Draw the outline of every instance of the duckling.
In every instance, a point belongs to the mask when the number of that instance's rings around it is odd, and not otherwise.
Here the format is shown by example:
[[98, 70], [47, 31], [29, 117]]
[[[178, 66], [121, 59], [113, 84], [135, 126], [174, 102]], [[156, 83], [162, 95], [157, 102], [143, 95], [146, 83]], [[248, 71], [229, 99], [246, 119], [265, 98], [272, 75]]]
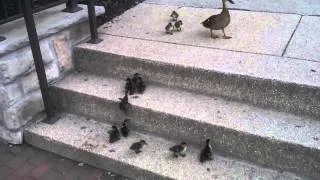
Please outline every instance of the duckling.
[[187, 143], [183, 142], [180, 143], [180, 144], [172, 146], [169, 150], [173, 152], [174, 157], [176, 157], [177, 158], [180, 154], [180, 156], [185, 157], [186, 155], [187, 147]]
[[137, 86], [136, 86], [138, 93], [142, 94], [145, 90], [146, 86], [144, 82], [141, 77], [138, 77]]
[[216, 38], [218, 38], [218, 36], [214, 36], [213, 34], [213, 30], [222, 30], [223, 34], [224, 34], [223, 38], [225, 39], [229, 39], [233, 37], [231, 37], [226, 35], [224, 29], [226, 27], [230, 24], [230, 16], [226, 3], [228, 1], [232, 4], [234, 4], [235, 3], [231, 0], [222, 0], [223, 6], [222, 12], [219, 14], [210, 16], [210, 17], [201, 23], [205, 28], [209, 28], [211, 33], [211, 37], [215, 39]]
[[120, 101], [119, 106], [120, 110], [121, 110], [126, 113], [128, 112], [130, 105], [128, 101], [128, 92], [126, 92], [124, 97], [123, 98], [119, 98]]
[[179, 14], [175, 11], [173, 11], [170, 16], [172, 19], [172, 21], [177, 21], [177, 20], [179, 16]]
[[210, 144], [210, 139], [207, 139], [206, 141], [206, 145], [202, 151], [201, 150], [200, 158], [200, 162], [203, 163], [203, 162], [213, 160], [212, 156], [213, 156], [212, 150], [212, 146]]
[[135, 94], [134, 93], [134, 85], [131, 79], [129, 78], [126, 79], [125, 92], [127, 92], [131, 95]]
[[125, 119], [123, 123], [122, 122], [121, 133], [123, 137], [128, 137], [130, 130], [128, 126], [128, 124], [130, 120], [131, 119]]
[[136, 154], [140, 153], [141, 151], [142, 153], [141, 149], [142, 149], [144, 145], [148, 145], [145, 140], [141, 140], [138, 142], [136, 142], [131, 145], [130, 149], [134, 151], [135, 151]]
[[138, 78], [142, 76], [138, 73], [135, 73], [132, 79], [133, 86], [136, 87], [138, 83]]
[[183, 22], [180, 20], [176, 22], [175, 23], [174, 25], [177, 31], [180, 32], [182, 28]]
[[173, 34], [173, 30], [174, 28], [171, 22], [169, 23], [168, 24], [165, 28], [166, 32], [166, 34], [174, 35]]
[[119, 130], [118, 129], [115, 125], [113, 125], [111, 130], [108, 131], [109, 137], [109, 143], [113, 143], [121, 139]]

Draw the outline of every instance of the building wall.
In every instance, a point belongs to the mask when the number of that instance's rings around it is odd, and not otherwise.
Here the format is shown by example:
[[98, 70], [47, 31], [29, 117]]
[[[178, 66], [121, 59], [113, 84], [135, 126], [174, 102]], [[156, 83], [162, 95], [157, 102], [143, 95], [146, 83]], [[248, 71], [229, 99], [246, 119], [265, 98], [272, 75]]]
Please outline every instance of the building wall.
[[[39, 86], [37, 75], [35, 69], [33, 58], [30, 46], [26, 46], [10, 52], [0, 57], [0, 139], [9, 143], [18, 144], [22, 143], [23, 139], [23, 129], [28, 123], [32, 123], [32, 119], [43, 112], [44, 108]], [[47, 78], [50, 83], [56, 81], [73, 68], [72, 55], [72, 50], [75, 45], [89, 38], [89, 28], [88, 21], [81, 22], [72, 25], [68, 28], [41, 39], [40, 45], [46, 72]]]

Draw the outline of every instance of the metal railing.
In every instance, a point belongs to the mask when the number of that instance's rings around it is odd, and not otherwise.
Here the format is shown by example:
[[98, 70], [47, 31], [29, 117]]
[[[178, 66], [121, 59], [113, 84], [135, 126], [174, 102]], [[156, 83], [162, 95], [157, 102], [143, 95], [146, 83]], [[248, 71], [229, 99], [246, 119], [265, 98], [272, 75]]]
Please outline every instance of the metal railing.
[[[51, 124], [55, 123], [58, 119], [54, 112], [53, 106], [49, 94], [49, 87], [45, 71], [44, 65], [40, 48], [39, 41], [33, 16], [33, 12], [37, 12], [33, 9], [35, 0], [18, 0], [19, 7], [22, 9], [21, 13], [24, 18], [29, 39], [32, 53], [40, 87], [41, 92], [47, 118], [44, 122]], [[91, 35], [91, 39], [88, 43], [93, 43], [95, 44], [103, 41], [98, 38], [97, 27], [94, 4], [93, 0], [87, 0], [88, 12], [90, 28]], [[44, 9], [58, 5], [66, 2], [67, 8], [62, 11], [73, 13], [81, 10], [83, 8], [77, 7], [77, 0], [67, 0], [69, 1], [63, 0], [65, 1], [56, 1], [55, 4], [45, 5]], [[3, 6], [2, 7], [6, 7], [5, 0], [0, 0]], [[2, 13], [8, 17], [10, 16], [7, 12]], [[3, 36], [2, 39], [6, 39]], [[1, 35], [0, 38], [1, 41]]]

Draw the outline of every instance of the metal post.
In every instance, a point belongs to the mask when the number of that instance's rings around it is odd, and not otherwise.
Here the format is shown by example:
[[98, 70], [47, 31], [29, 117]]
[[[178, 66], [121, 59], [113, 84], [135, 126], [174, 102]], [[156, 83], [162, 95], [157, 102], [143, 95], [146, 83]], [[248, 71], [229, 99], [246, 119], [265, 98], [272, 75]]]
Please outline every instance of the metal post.
[[33, 56], [39, 83], [46, 114], [47, 118], [44, 122], [49, 123], [47, 124], [52, 124], [58, 120], [58, 119], [54, 114], [53, 108], [50, 100], [49, 93], [49, 89], [43, 62], [39, 44], [38, 36], [37, 34], [34, 20], [31, 7], [31, 0], [21, 0], [21, 3], [24, 17], [27, 30], [31, 48]]
[[66, 3], [66, 9], [63, 10], [63, 12], [67, 12], [72, 13], [77, 12], [82, 10], [84, 8], [79, 7], [77, 4], [77, 0], [68, 0]]
[[5, 40], [7, 39], [3, 36], [0, 36], [0, 42]]
[[97, 27], [97, 23], [96, 18], [94, 5], [93, 0], [87, 0], [88, 12], [90, 27], [91, 37], [91, 41], [90, 39], [89, 43], [96, 44], [100, 43], [102, 40], [103, 39], [99, 39], [98, 36]]

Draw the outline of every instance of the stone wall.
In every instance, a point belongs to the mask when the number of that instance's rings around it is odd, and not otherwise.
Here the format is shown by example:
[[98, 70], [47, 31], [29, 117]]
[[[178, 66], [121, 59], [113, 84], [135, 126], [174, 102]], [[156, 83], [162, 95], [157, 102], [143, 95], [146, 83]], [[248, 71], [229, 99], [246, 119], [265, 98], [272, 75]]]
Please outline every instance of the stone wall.
[[[32, 53], [29, 45], [21, 47], [17, 44], [18, 49], [9, 51], [0, 57], [0, 139], [4, 140], [9, 143], [18, 144], [22, 143], [23, 139], [23, 128], [37, 115], [43, 112], [44, 108], [34, 64]], [[57, 80], [73, 68], [72, 55], [72, 50], [75, 45], [89, 38], [89, 26], [87, 20], [80, 22], [75, 22], [68, 27], [60, 31], [51, 34], [45, 37], [40, 40], [40, 46], [45, 66], [46, 75], [49, 83]], [[103, 13], [101, 10], [97, 13]]]

